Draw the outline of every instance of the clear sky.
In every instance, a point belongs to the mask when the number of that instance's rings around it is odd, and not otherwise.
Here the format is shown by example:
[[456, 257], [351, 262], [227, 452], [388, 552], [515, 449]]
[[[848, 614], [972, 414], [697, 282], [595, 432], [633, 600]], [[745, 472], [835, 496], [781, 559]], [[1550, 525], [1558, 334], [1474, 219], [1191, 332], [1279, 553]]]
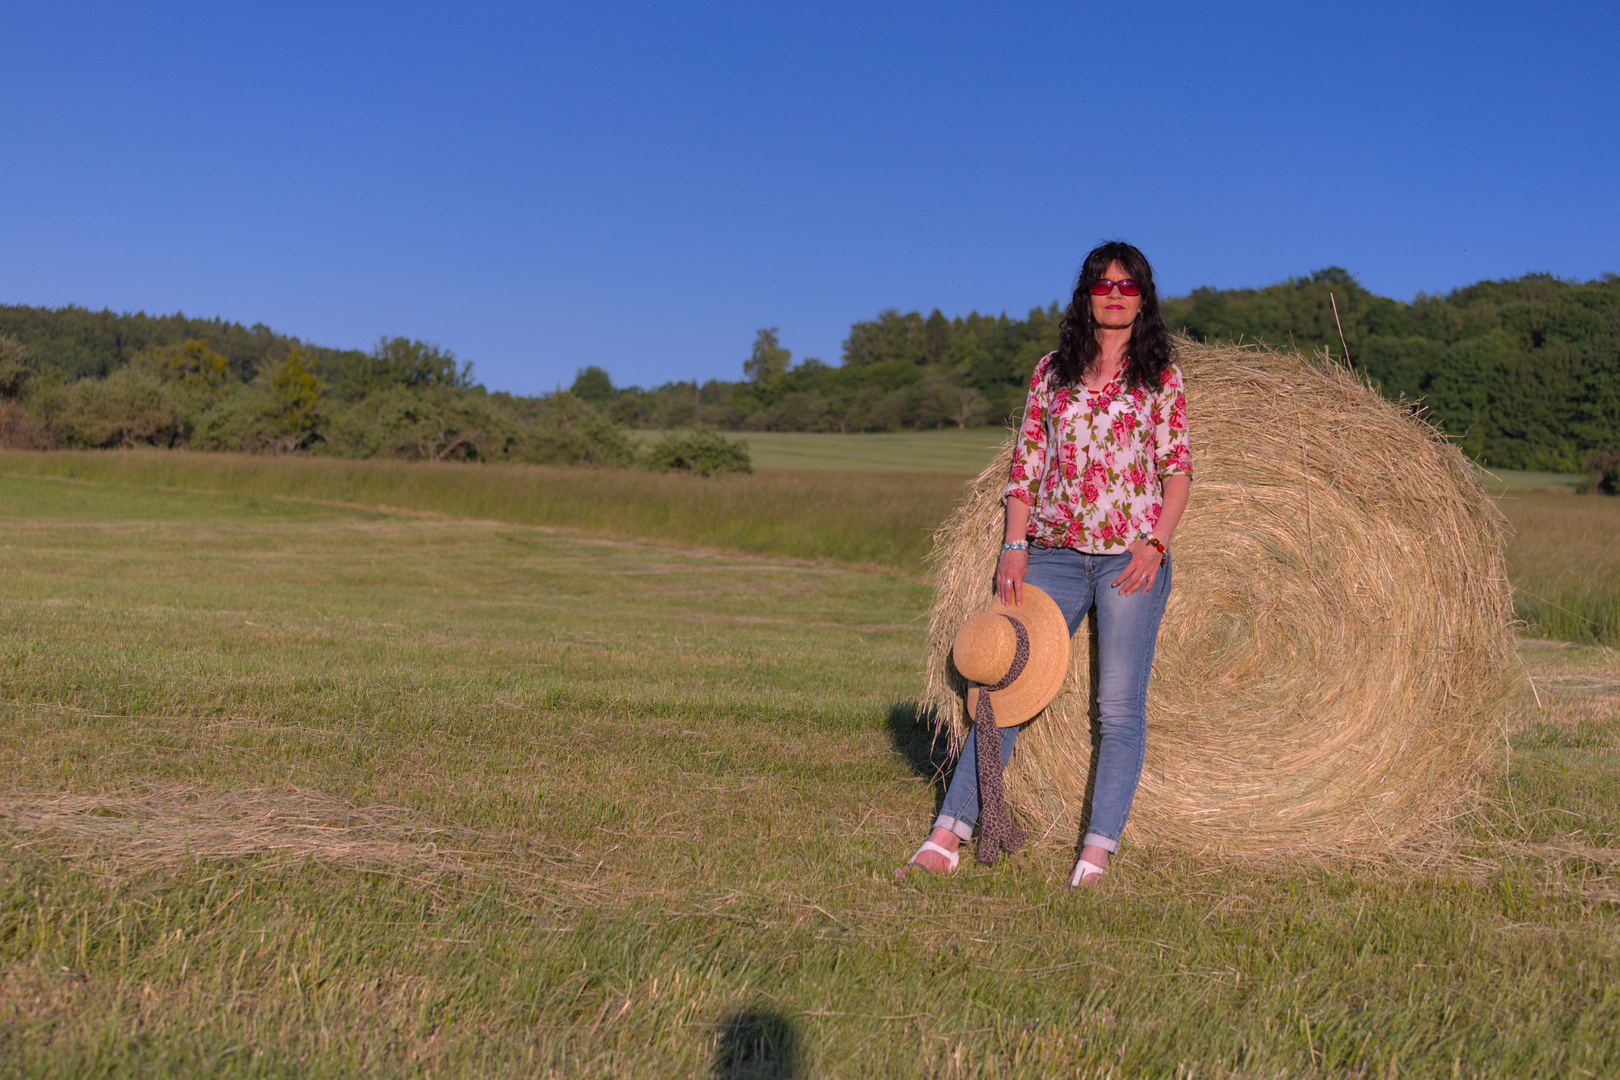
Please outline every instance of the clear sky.
[[1373, 291], [1400, 298], [1538, 270], [1583, 280], [1620, 268], [1620, 4], [1562, 3], [773, 3], [185, 3], [8, 0], [0, 12], [0, 302], [217, 315], [337, 347], [368, 347], [385, 333], [435, 341], [469, 360], [487, 387], [545, 392], [594, 362], [623, 384], [738, 377], [757, 328], [774, 325], [793, 354], [837, 362], [849, 324], [886, 308], [1023, 313], [1067, 294], [1082, 254], [1099, 239], [1126, 238], [1149, 254], [1164, 291], [1260, 285], [1340, 264]]

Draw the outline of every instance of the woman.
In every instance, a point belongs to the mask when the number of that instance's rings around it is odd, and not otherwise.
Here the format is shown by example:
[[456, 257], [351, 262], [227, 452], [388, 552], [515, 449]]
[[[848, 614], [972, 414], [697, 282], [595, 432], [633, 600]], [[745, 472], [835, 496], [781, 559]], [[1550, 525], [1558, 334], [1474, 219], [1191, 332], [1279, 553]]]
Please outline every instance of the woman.
[[[1182, 377], [1175, 364], [1146, 258], [1135, 247], [1110, 241], [1087, 255], [1062, 323], [1059, 348], [1037, 363], [1005, 494], [1006, 529], [994, 587], [1003, 603], [1020, 605], [1025, 581], [1056, 599], [1072, 636], [1091, 607], [1097, 608], [1098, 707], [1101, 733], [1090, 814], [1071, 886], [1085, 885], [1104, 874], [1126, 822], [1145, 756], [1145, 700], [1158, 629], [1171, 584], [1170, 541], [1187, 502], [1192, 476]], [[957, 869], [959, 844], [970, 837], [980, 809], [976, 750], [968, 739], [929, 839], [900, 873], [918, 867], [936, 873]], [[1002, 764], [1010, 758], [1019, 728], [1000, 728]]]

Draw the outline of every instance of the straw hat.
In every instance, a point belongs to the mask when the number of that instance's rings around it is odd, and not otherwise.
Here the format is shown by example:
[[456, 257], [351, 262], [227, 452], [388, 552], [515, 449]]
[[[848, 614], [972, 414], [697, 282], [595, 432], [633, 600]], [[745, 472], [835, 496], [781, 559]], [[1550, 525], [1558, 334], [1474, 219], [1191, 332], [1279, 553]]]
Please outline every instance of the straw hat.
[[968, 717], [975, 716], [981, 686], [993, 686], [1002, 681], [1013, 665], [1018, 646], [1016, 622], [1024, 628], [1028, 639], [1028, 656], [1023, 669], [1008, 687], [988, 692], [998, 728], [1023, 724], [1045, 708], [1058, 693], [1070, 668], [1070, 639], [1065, 618], [1055, 601], [1038, 587], [1023, 584], [1021, 606], [1004, 605], [997, 596], [990, 610], [970, 618], [960, 629], [951, 648], [956, 669], [971, 682], [967, 695]]

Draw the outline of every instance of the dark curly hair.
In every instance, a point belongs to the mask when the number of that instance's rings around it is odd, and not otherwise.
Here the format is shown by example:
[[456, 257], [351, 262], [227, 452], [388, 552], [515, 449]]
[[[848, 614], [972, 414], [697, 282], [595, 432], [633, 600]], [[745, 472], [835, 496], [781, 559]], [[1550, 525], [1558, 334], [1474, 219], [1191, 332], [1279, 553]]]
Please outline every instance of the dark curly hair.
[[1140, 287], [1142, 301], [1130, 340], [1124, 372], [1125, 386], [1157, 389], [1172, 358], [1169, 333], [1163, 319], [1149, 262], [1137, 248], [1121, 241], [1109, 241], [1097, 247], [1085, 257], [1072, 296], [1061, 323], [1059, 345], [1050, 364], [1050, 376], [1056, 386], [1080, 385], [1085, 374], [1097, 365], [1100, 349], [1092, 313], [1090, 287], [1104, 276], [1110, 264], [1117, 261]]

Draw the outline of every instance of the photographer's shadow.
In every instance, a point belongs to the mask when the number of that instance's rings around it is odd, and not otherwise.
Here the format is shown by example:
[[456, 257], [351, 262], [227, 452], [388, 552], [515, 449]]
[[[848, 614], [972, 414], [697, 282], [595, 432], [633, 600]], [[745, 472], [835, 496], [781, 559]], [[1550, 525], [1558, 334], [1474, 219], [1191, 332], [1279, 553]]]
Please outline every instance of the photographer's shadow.
[[800, 1048], [797, 1029], [790, 1019], [774, 1009], [751, 1007], [737, 1010], [721, 1018], [712, 1074], [713, 1080], [804, 1080], [799, 1062]]

